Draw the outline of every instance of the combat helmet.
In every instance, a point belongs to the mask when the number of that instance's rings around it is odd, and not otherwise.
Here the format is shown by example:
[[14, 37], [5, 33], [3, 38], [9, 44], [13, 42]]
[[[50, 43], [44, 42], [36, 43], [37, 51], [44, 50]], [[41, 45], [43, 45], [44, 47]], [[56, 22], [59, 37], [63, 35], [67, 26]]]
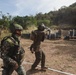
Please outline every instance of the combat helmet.
[[42, 24], [38, 26], [38, 30], [43, 31], [46, 27], [43, 23]]
[[10, 23], [10, 29], [11, 33], [13, 33], [17, 30], [21, 30], [22, 32], [23, 28], [21, 25], [12, 23], [11, 25]]

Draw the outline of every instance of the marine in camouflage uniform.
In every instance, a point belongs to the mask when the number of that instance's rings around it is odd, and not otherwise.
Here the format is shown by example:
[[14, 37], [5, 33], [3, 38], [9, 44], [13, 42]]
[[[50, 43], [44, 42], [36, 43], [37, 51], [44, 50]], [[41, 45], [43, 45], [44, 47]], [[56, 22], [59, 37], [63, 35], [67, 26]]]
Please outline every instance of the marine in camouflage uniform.
[[12, 74], [14, 70], [19, 74], [17, 75], [26, 75], [26, 71], [25, 73], [23, 66], [22, 68], [21, 64], [24, 58], [25, 51], [24, 50], [20, 45], [19, 36], [21, 36], [21, 32], [23, 28], [21, 28], [23, 27], [17, 24], [12, 24], [11, 26], [11, 30], [12, 34], [13, 35], [9, 36], [8, 37], [3, 43], [2, 49], [3, 51], [2, 57], [4, 66], [3, 67], [2, 75], [11, 75]]
[[30, 48], [30, 49], [32, 53], [35, 52], [35, 57], [36, 57], [35, 61], [32, 66], [31, 69], [32, 70], [34, 70], [41, 60], [41, 70], [45, 70], [46, 69], [45, 66], [45, 55], [41, 48], [40, 47], [41, 42], [43, 42], [45, 38], [45, 33], [44, 32], [45, 26], [43, 25], [39, 25], [37, 30], [33, 31], [32, 32], [30, 37], [33, 41], [33, 43]]

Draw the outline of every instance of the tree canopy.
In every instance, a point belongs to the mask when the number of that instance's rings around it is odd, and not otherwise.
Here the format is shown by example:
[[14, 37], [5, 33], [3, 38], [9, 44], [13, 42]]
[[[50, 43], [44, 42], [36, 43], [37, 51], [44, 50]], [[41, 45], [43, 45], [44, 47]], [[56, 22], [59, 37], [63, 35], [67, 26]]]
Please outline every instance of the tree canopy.
[[76, 26], [76, 3], [73, 3], [73, 4], [67, 7], [66, 6], [62, 6], [59, 10], [51, 11], [47, 13], [44, 14], [40, 13], [39, 13], [34, 16], [30, 15], [31, 16], [26, 16], [20, 17], [22, 16], [18, 16], [12, 17], [8, 12], [6, 15], [1, 12], [3, 11], [0, 11], [0, 14], [2, 18], [0, 18], [0, 28], [1, 26], [9, 28], [10, 23], [13, 22], [17, 23], [22, 25], [25, 30], [28, 26], [34, 25], [37, 26], [39, 24], [43, 23], [47, 26], [49, 26], [49, 27], [53, 25], [58, 25], [56, 26], [60, 25], [64, 25], [65, 24], [71, 26]]

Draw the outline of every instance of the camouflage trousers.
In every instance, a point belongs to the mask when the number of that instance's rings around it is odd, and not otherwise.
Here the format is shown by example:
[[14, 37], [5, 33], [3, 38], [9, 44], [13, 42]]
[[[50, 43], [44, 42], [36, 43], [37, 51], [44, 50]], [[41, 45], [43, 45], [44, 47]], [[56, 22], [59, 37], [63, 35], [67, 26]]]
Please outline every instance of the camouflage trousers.
[[41, 68], [45, 67], [45, 55], [43, 51], [41, 50], [37, 52], [35, 52], [35, 58], [36, 58], [34, 63], [33, 64], [31, 68], [33, 69], [34, 68], [38, 65], [41, 60]]
[[[4, 68], [2, 72], [2, 75], [12, 75], [13, 71], [14, 71], [13, 67], [9, 66], [8, 68]], [[18, 69], [14, 70], [16, 71], [18, 75], [26, 75], [26, 73], [23, 67], [21, 66], [19, 66]]]

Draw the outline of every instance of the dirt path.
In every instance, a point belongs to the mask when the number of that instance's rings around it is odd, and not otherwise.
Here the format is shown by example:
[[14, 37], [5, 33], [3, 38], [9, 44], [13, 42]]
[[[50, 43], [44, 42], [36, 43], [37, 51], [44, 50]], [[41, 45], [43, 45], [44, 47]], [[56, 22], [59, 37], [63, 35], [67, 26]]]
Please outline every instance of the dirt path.
[[[48, 66], [48, 67], [62, 71], [71, 73], [76, 74], [76, 65], [75, 67], [76, 63], [76, 41], [71, 41], [57, 40], [45, 40], [45, 42], [43, 42], [41, 46], [44, 51], [46, 55], [46, 66]], [[22, 40], [22, 44], [25, 49], [26, 53], [25, 54], [25, 61], [30, 62], [32, 62], [33, 64], [35, 57], [34, 59], [34, 54], [32, 54], [29, 50], [29, 46], [30, 46], [32, 42], [33, 41], [29, 40], [22, 39], [21, 42]]]

